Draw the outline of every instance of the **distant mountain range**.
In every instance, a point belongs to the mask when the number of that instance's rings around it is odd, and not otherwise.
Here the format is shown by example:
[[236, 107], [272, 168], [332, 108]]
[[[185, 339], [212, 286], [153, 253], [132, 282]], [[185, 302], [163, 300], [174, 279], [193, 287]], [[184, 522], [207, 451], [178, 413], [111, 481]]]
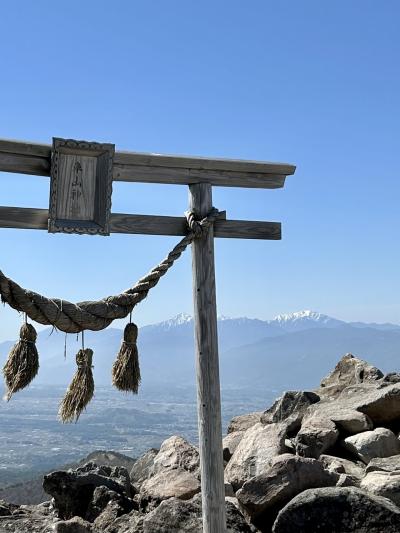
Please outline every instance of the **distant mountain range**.
[[[266, 322], [259, 319], [218, 317], [222, 386], [227, 387], [254, 386], [280, 390], [284, 389], [311, 387], [329, 372], [343, 354], [349, 352], [367, 360], [385, 371], [400, 370], [400, 326], [392, 324], [370, 324], [359, 322], [348, 323], [313, 311], [302, 311], [280, 316]], [[143, 383], [151, 384], [174, 383], [179, 386], [194, 383], [195, 378], [194, 363], [193, 319], [189, 315], [181, 314], [169, 320], [140, 328], [139, 345]], [[64, 360], [64, 335], [49, 328], [39, 334], [38, 339], [41, 367], [35, 383], [67, 385], [75, 370], [75, 354], [81, 345], [74, 335], [67, 335], [67, 356]], [[94, 350], [94, 374], [97, 385], [109, 385], [111, 365], [118, 351], [122, 336], [122, 330], [109, 328], [100, 332], [85, 332], [85, 344]], [[0, 343], [0, 364], [3, 365], [13, 341]]]

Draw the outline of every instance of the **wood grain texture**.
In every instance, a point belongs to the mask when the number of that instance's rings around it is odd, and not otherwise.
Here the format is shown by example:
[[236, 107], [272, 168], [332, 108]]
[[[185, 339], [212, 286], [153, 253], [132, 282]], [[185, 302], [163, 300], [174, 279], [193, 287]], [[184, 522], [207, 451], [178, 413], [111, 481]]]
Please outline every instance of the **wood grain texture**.
[[50, 159], [32, 156], [0, 152], [0, 171], [32, 175], [45, 176], [50, 176]]
[[15, 207], [0, 207], [0, 227], [5, 228], [28, 229], [48, 230], [48, 210], [44, 209], [23, 208]]
[[[192, 246], [193, 284], [195, 339], [197, 393], [199, 442], [202, 493], [203, 527], [203, 533], [226, 533], [224, 475], [222, 440], [220, 388], [217, 325], [216, 291], [215, 280], [214, 251], [214, 239], [212, 226], [206, 236], [193, 241]], [[206, 216], [212, 207], [211, 184], [196, 184], [189, 187], [190, 208], [195, 210], [202, 217]]]
[[[110, 233], [141, 234], [175, 236], [183, 236], [187, 233], [186, 220], [182, 217], [124, 214], [112, 213], [110, 219]], [[276, 222], [266, 222], [231, 220], [225, 220], [223, 214], [221, 219], [217, 220], [214, 226], [214, 236], [221, 238], [237, 238], [271, 240], [279, 240], [281, 236], [281, 224]], [[48, 210], [27, 208], [9, 207], [0, 207], [0, 228], [33, 229], [48, 230]]]
[[53, 138], [53, 147], [51, 161], [51, 174], [49, 212], [49, 232], [54, 233], [63, 232], [68, 233], [109, 235], [109, 220], [111, 207], [113, 154], [115, 149], [114, 145], [108, 144], [91, 143], [69, 139]]
[[4, 139], [0, 139], [0, 152], [6, 152], [23, 155], [30, 156], [40, 157], [49, 159], [51, 155], [51, 151], [52, 147], [50, 144], [42, 144], [16, 140]]
[[180, 184], [184, 185], [204, 182], [212, 185], [219, 186], [274, 189], [283, 187], [285, 182], [285, 175], [265, 173], [248, 172], [244, 171], [219, 170], [190, 168], [153, 166], [133, 165], [121, 165], [114, 162], [113, 177], [114, 181], [138, 182], [147, 183], [174, 184]]
[[92, 157], [60, 154], [58, 166], [58, 179], [56, 206], [57, 218], [61, 219], [84, 220], [94, 220], [95, 214], [96, 184], [96, 171], [97, 157]]
[[[286, 176], [295, 173], [295, 166], [288, 164], [227, 159], [138, 153], [117, 151], [114, 157], [113, 180], [119, 181], [176, 184], [190, 184], [204, 182], [219, 186], [228, 186], [256, 188], [276, 188], [283, 187]], [[51, 149], [50, 145], [16, 141], [0, 140], [0, 171], [42, 175], [50, 176], [50, 159]]]

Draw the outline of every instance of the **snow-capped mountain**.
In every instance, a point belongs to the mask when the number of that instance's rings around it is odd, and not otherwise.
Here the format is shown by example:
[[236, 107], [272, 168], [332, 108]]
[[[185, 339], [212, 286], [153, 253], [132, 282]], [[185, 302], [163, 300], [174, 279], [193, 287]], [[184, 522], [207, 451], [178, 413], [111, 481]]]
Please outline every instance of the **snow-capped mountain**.
[[151, 330], [158, 329], [164, 331], [168, 331], [179, 326], [184, 326], [193, 323], [193, 317], [186, 313], [180, 313], [172, 318], [162, 322], [145, 326], [143, 327], [150, 331]]
[[279, 315], [269, 322], [272, 324], [276, 324], [286, 331], [299, 331], [316, 327], [334, 328], [345, 324], [345, 322], [311, 310], [305, 310], [297, 312]]
[[[219, 345], [222, 383], [231, 385], [257, 382], [269, 387], [283, 386], [289, 388], [305, 387], [327, 373], [339, 358], [346, 352], [351, 352], [384, 369], [394, 370], [400, 363], [400, 326], [388, 324], [349, 323], [312, 311], [300, 311], [279, 316], [270, 320], [251, 319], [246, 317], [234, 318], [223, 316], [218, 318]], [[182, 313], [166, 321], [140, 328], [138, 343], [141, 361], [143, 383], [166, 383], [187, 384], [195, 381], [193, 320], [190, 315]], [[74, 355], [81, 346], [74, 335], [67, 335], [67, 358], [64, 360], [64, 335], [48, 329], [40, 332], [37, 343], [40, 356], [40, 369], [36, 383], [68, 383], [76, 368]], [[97, 332], [88, 332], [85, 336], [86, 345], [94, 350], [94, 375], [97, 385], [110, 385], [110, 374], [112, 363], [119, 349], [123, 331], [113, 328]], [[3, 365], [12, 342], [0, 343], [0, 366]]]

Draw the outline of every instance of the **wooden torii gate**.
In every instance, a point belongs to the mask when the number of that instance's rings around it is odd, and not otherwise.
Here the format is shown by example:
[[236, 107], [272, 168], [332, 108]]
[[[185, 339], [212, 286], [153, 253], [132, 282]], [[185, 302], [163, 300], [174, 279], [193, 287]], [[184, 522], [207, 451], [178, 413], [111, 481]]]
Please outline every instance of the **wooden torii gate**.
[[[207, 216], [212, 208], [212, 186], [273, 189], [283, 187], [286, 176], [295, 173], [295, 166], [286, 164], [224, 159], [215, 159], [115, 151], [114, 145], [55, 138], [52, 145], [4, 140], [0, 140], [0, 171], [51, 177], [49, 210], [32, 208], [0, 207], [0, 228], [40, 229], [52, 232], [86, 233], [107, 235], [111, 233], [166, 235], [184, 235], [188, 232], [186, 219], [182, 217], [111, 213], [111, 199], [112, 181], [189, 185], [189, 206], [200, 219]], [[224, 211], [201, 239], [195, 239], [192, 244], [193, 284], [199, 438], [204, 533], [226, 533], [220, 394], [214, 254], [214, 237], [277, 240], [281, 239], [281, 224], [273, 222], [227, 220]]]

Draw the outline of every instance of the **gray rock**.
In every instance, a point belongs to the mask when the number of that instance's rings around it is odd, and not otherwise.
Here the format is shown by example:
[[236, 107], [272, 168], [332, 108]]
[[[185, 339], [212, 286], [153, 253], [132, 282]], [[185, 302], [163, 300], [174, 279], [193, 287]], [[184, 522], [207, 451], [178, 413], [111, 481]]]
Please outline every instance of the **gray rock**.
[[13, 514], [13, 512], [19, 509], [19, 505], [9, 503], [3, 500], [0, 500], [0, 516], [8, 516]]
[[375, 382], [383, 378], [383, 373], [377, 368], [368, 364], [368, 363], [355, 357], [351, 354], [346, 354], [340, 360], [333, 371], [321, 381], [320, 388], [316, 391], [320, 396], [336, 397], [347, 387], [353, 385], [366, 382]]
[[254, 477], [245, 483], [236, 495], [240, 504], [257, 527], [268, 530], [271, 526], [280, 509], [295, 496], [306, 489], [314, 487], [334, 486], [339, 481], [339, 475], [325, 469], [321, 462], [315, 459], [285, 454], [275, 459], [265, 473]]
[[378, 457], [387, 457], [398, 454], [400, 453], [400, 442], [391, 430], [384, 428], [377, 428], [372, 431], [368, 431], [345, 438], [342, 444], [345, 448], [367, 464], [372, 459]]
[[315, 533], [319, 531], [329, 533], [398, 533], [400, 529], [400, 509], [387, 499], [377, 496], [369, 495], [354, 487], [342, 488], [337, 487], [333, 488], [320, 488], [307, 490], [298, 495], [281, 510], [274, 524], [272, 533]]
[[261, 422], [265, 424], [287, 421], [288, 431], [294, 431], [299, 428], [303, 417], [307, 409], [310, 405], [314, 404], [320, 400], [320, 398], [316, 393], [308, 391], [287, 391], [279, 398], [275, 402], [271, 407], [262, 414], [261, 418]]
[[241, 415], [234, 417], [230, 422], [227, 431], [228, 434], [238, 431], [245, 431], [259, 422], [260, 422], [263, 412], [255, 412], [248, 414]]
[[76, 516], [66, 521], [60, 521], [56, 523], [54, 529], [55, 533], [92, 533], [92, 526], [90, 523], [78, 516]]
[[85, 518], [87, 509], [93, 496], [96, 487], [103, 486], [119, 494], [129, 497], [133, 496], [133, 489], [131, 486], [128, 471], [123, 467], [118, 467], [98, 466], [93, 463], [89, 463], [75, 470], [63, 471], [56, 471], [44, 476], [43, 487], [46, 492], [54, 498], [54, 505], [58, 512], [59, 517], [66, 520], [75, 516], [79, 516]]
[[393, 383], [400, 383], [400, 373], [398, 372], [392, 372], [385, 375], [383, 380], [384, 382]]
[[305, 420], [311, 417], [319, 419], [330, 419], [340, 431], [350, 435], [373, 429], [373, 424], [370, 418], [366, 415], [356, 410], [353, 405], [353, 401], [339, 397], [332, 401], [322, 401], [308, 409], [305, 418]]
[[375, 458], [371, 459], [366, 468], [366, 473], [377, 471], [382, 471], [389, 472], [400, 471], [400, 455], [396, 455], [383, 458]]
[[134, 501], [124, 495], [111, 490], [103, 486], [95, 488], [92, 498], [87, 509], [85, 517], [89, 522], [94, 522], [105, 510], [107, 517], [103, 516], [101, 520], [97, 522], [97, 524], [102, 523], [102, 529], [105, 529], [105, 522], [110, 523], [118, 517], [122, 515], [130, 512], [135, 509], [138, 510], [138, 504]]
[[360, 479], [350, 475], [343, 473], [339, 475], [339, 478], [336, 484], [337, 487], [359, 487], [360, 485]]
[[275, 424], [265, 425], [257, 423], [246, 431], [228, 464], [225, 469], [225, 478], [233, 487], [235, 491], [243, 485], [249, 479], [262, 473], [267, 469], [273, 458], [285, 452], [285, 433], [286, 429], [284, 424]]
[[296, 437], [296, 452], [299, 456], [317, 458], [323, 453], [333, 446], [336, 442], [339, 436], [339, 432], [334, 423], [329, 419], [324, 418], [319, 415], [317, 416], [313, 415], [303, 419], [301, 428]]
[[362, 464], [351, 461], [347, 459], [337, 457], [328, 455], [321, 455], [319, 459], [327, 470], [334, 472], [338, 474], [346, 474], [356, 479], [360, 480], [364, 477], [365, 473], [365, 468]]
[[196, 475], [181, 468], [167, 468], [151, 477], [142, 484], [140, 492], [141, 499], [145, 502], [152, 500], [159, 501], [165, 500], [169, 498], [174, 497], [185, 500], [190, 499], [201, 490], [200, 481]]
[[229, 461], [241, 440], [244, 434], [244, 431], [234, 431], [236, 432], [228, 433], [223, 439], [223, 456], [225, 461]]
[[154, 464], [154, 460], [159, 451], [158, 449], [154, 448], [150, 449], [137, 459], [130, 472], [130, 477], [131, 481], [136, 487], [140, 488], [141, 484], [149, 477], [152, 470]]
[[143, 533], [143, 524], [145, 515], [136, 511], [132, 511], [131, 513], [123, 515], [117, 519], [105, 529], [97, 529], [96, 533]]
[[[49, 506], [39, 505], [23, 505], [19, 506], [7, 503], [0, 500], [0, 508], [2, 512], [0, 523], [0, 533], [54, 533], [55, 524], [59, 521], [50, 510]], [[8, 509], [9, 512], [4, 512]]]
[[[144, 521], [144, 533], [170, 533], [174, 532], [178, 533], [202, 533], [201, 502], [201, 498], [197, 497], [189, 501], [184, 501], [174, 498], [162, 502], [157, 508], [147, 515]], [[251, 529], [233, 503], [227, 500], [226, 504], [227, 526], [227, 533], [251, 533]]]
[[396, 505], [400, 505], [400, 471], [389, 472], [381, 471], [374, 471], [367, 474], [361, 482], [360, 488], [370, 493], [380, 496], [388, 498], [393, 501]]
[[355, 396], [355, 408], [359, 411], [369, 416], [375, 425], [381, 424], [385, 424], [396, 421], [400, 418], [400, 384], [388, 385], [383, 385], [379, 388], [374, 387], [356, 388], [343, 391], [342, 393]]
[[178, 436], [172, 436], [163, 442], [157, 455], [155, 457], [151, 474], [156, 474], [165, 470], [166, 469], [171, 469], [180, 468], [189, 472], [198, 472], [200, 463], [198, 450], [183, 438]]

